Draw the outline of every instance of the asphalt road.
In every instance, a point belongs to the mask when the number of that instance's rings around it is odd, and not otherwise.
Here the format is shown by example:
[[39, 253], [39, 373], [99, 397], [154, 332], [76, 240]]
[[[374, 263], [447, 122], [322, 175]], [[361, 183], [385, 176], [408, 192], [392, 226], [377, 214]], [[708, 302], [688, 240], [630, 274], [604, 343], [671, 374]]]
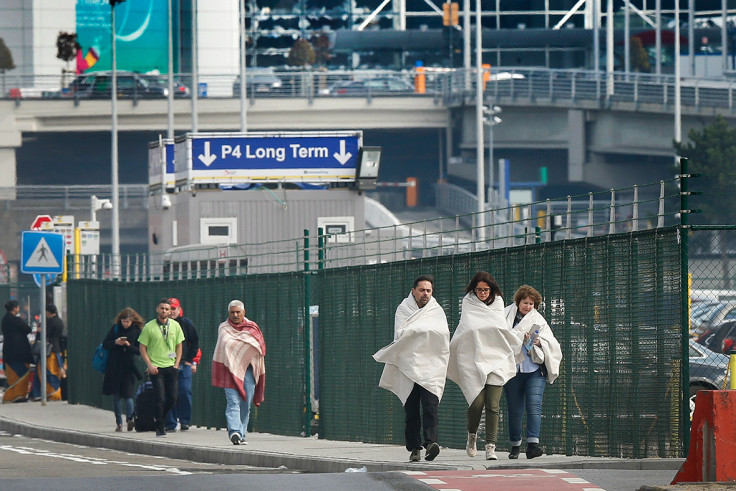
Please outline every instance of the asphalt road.
[[[550, 490], [598, 489], [609, 491], [626, 491], [639, 489], [643, 485], [667, 486], [675, 475], [674, 471], [586, 469], [554, 470], [524, 469], [489, 471], [453, 471], [417, 472], [410, 475], [394, 472], [382, 473], [348, 472], [336, 474], [304, 474], [284, 468], [261, 468], [246, 466], [212, 464], [150, 456], [56, 442], [0, 432], [0, 490], [56, 490], [95, 491], [120, 487], [128, 491], [160, 488], [181, 491], [208, 489], [228, 489], [246, 486], [249, 490], [298, 489], [302, 491], [358, 490], [363, 491], [426, 491], [432, 489], [445, 489], [452, 483], [451, 488], [469, 491], [499, 489], [503, 491], [526, 489], [535, 482]], [[578, 477], [589, 484], [576, 483]]]
[[36, 439], [0, 432], [0, 490], [27, 491], [49, 491], [99, 491], [119, 488], [128, 491], [158, 489], [175, 489], [179, 491], [199, 491], [203, 489], [237, 489], [245, 486], [251, 491], [283, 489], [298, 489], [302, 491], [358, 490], [363, 491], [425, 491], [431, 488], [411, 477], [398, 473], [371, 473], [359, 472], [336, 474], [302, 474], [283, 468], [262, 468], [202, 463], [148, 456]]

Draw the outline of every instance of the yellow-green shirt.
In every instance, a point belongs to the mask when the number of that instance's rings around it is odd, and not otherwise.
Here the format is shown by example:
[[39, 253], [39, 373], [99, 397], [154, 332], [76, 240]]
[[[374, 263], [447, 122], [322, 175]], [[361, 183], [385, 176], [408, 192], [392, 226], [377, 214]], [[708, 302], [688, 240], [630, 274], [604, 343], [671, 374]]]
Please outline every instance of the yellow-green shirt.
[[[159, 368], [164, 368], [174, 366], [176, 359], [175, 357], [177, 345], [183, 342], [185, 338], [181, 327], [177, 321], [170, 318], [166, 324], [160, 324], [157, 318], [146, 323], [138, 339], [139, 343], [146, 346], [148, 356], [152, 364]], [[174, 356], [169, 356], [172, 352]]]

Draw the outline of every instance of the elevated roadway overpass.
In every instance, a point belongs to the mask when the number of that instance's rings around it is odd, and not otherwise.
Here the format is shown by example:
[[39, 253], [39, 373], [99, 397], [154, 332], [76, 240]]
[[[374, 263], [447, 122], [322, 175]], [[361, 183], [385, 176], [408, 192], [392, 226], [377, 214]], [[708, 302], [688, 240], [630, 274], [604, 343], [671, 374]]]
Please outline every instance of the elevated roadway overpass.
[[[575, 71], [526, 70], [509, 79], [488, 81], [484, 95], [486, 102], [502, 106], [503, 123], [493, 129], [494, 158], [510, 158], [512, 181], [534, 181], [540, 166], [548, 167], [550, 183], [585, 182], [609, 189], [671, 177], [672, 145], [674, 134], [674, 85], [671, 77], [631, 76], [617, 79], [613, 96], [606, 96], [605, 80], [598, 74]], [[283, 93], [248, 100], [247, 123], [250, 130], [314, 130], [355, 129], [380, 131], [381, 138], [396, 138], [411, 147], [431, 146], [437, 161], [426, 163], [427, 179], [449, 174], [473, 182], [475, 178], [475, 91], [449, 76], [430, 85], [431, 94], [405, 94], [386, 97], [293, 97]], [[15, 185], [16, 168], [25, 165], [23, 158], [16, 159], [16, 150], [36, 143], [27, 136], [62, 135], [68, 144], [84, 148], [89, 135], [111, 132], [111, 103], [106, 100], [0, 100], [0, 187]], [[690, 81], [683, 81], [682, 116], [683, 139], [690, 128], [700, 128], [720, 115], [734, 122], [734, 88], [730, 82]], [[119, 100], [118, 105], [118, 127], [121, 134], [167, 134], [167, 100]], [[198, 131], [240, 131], [240, 100], [229, 98], [205, 98], [198, 101]], [[175, 133], [191, 131], [191, 101], [174, 100]], [[415, 157], [409, 150], [383, 161], [386, 167], [400, 167]], [[109, 153], [91, 156], [79, 155], [101, 164], [109, 161]], [[121, 159], [130, 148], [120, 147]]]

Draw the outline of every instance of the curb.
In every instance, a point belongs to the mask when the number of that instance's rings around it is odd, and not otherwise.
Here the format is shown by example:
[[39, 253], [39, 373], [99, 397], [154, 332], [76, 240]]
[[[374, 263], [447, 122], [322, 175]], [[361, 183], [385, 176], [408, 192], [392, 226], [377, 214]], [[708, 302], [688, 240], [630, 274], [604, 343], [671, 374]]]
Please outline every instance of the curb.
[[285, 468], [310, 473], [343, 473], [349, 468], [366, 468], [368, 472], [482, 470], [538, 468], [557, 469], [608, 469], [631, 470], [678, 470], [685, 459], [623, 459], [590, 461], [581, 456], [580, 460], [568, 462], [535, 460], [533, 466], [526, 463], [505, 464], [495, 460], [493, 465], [475, 464], [471, 465], [418, 462], [382, 462], [297, 455], [286, 453], [247, 450], [242, 446], [231, 448], [223, 448], [189, 445], [167, 441], [152, 441], [106, 435], [75, 430], [41, 427], [11, 419], [0, 417], [0, 430], [29, 437], [153, 456], [165, 457], [198, 462], [270, 468]]
[[43, 428], [12, 420], [0, 418], [0, 430], [35, 438], [92, 447], [98, 447], [126, 452], [200, 462], [230, 465], [242, 465], [266, 468], [276, 468], [283, 466], [289, 469], [312, 473], [342, 473], [348, 468], [359, 468], [365, 466], [368, 472], [379, 472], [413, 470], [455, 470], [458, 466], [416, 463], [411, 464], [395, 463], [366, 462], [350, 459], [316, 458], [269, 452], [205, 447], [196, 447], [175, 443], [119, 438], [80, 431], [54, 428]]

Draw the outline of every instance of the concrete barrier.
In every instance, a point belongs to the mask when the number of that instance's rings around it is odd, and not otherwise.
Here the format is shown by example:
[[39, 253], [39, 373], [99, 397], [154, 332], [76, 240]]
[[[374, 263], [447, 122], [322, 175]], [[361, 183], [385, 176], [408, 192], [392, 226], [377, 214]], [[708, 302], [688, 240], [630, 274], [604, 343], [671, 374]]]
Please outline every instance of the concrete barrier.
[[673, 480], [672, 484], [690, 482], [731, 482], [736, 481], [736, 417], [736, 391], [724, 390], [716, 391], [700, 391], [697, 396], [695, 409], [692, 422], [689, 453], [687, 458]]

